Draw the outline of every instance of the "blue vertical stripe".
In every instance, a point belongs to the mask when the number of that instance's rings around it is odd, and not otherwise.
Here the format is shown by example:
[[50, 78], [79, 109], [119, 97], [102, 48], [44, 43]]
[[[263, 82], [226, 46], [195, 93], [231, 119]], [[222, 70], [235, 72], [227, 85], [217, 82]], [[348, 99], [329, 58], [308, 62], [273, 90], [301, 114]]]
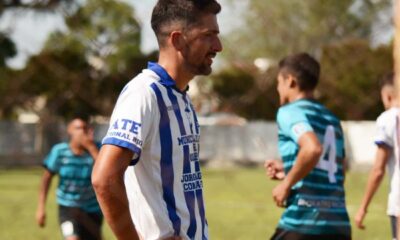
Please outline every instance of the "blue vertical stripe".
[[172, 223], [174, 231], [176, 236], [180, 236], [181, 220], [177, 214], [176, 209], [176, 205], [174, 193], [173, 189], [174, 183], [174, 177], [173, 162], [172, 153], [173, 149], [172, 142], [172, 137], [170, 125], [170, 120], [168, 115], [168, 111], [162, 96], [161, 92], [154, 82], [151, 86], [156, 95], [160, 114], [159, 133], [160, 131], [161, 157], [161, 175], [163, 194], [164, 201], [166, 202], [169, 217]]
[[[203, 194], [202, 190], [197, 190], [196, 193], [199, 211], [202, 225], [202, 238], [205, 239], [206, 239], [205, 234], [205, 227], [206, 223], [205, 212], [205, 208], [203, 198]], [[185, 104], [189, 105], [192, 113], [195, 124], [195, 128], [196, 134], [199, 134], [200, 132], [198, 120], [192, 104], [188, 104], [188, 100], [185, 98], [184, 97]], [[200, 165], [199, 161], [196, 161], [195, 165], [196, 171], [200, 171]], [[196, 142], [198, 154], [200, 153], [200, 145], [197, 143]], [[191, 130], [193, 134], [193, 130], [191, 128]]]
[[[194, 193], [190, 192], [184, 192], [185, 199], [187, 207], [189, 211], [190, 217], [190, 224], [187, 232], [188, 238], [194, 239], [197, 228], [196, 224], [197, 225], [196, 221], [194, 208], [195, 204], [195, 197]], [[171, 88], [166, 88], [167, 90], [168, 96], [170, 100], [174, 110], [175, 115], [177, 119], [180, 131], [181, 136], [186, 136], [186, 130], [184, 124], [183, 118], [181, 112], [177, 98], [173, 92]], [[191, 173], [191, 167], [189, 158], [190, 152], [188, 145], [184, 145], [183, 148], [184, 157], [183, 168], [183, 174]]]

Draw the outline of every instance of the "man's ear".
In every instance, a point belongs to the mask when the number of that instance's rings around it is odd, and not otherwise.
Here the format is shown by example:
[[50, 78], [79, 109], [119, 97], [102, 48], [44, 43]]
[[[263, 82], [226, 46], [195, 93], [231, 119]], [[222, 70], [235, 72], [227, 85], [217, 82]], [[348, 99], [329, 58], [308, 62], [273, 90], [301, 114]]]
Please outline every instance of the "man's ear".
[[179, 51], [183, 49], [185, 45], [184, 43], [183, 34], [179, 31], [172, 31], [170, 35], [170, 40], [172, 44], [172, 45], [175, 49]]
[[298, 85], [297, 79], [291, 74], [288, 74], [287, 79], [288, 83], [290, 88], [296, 88]]

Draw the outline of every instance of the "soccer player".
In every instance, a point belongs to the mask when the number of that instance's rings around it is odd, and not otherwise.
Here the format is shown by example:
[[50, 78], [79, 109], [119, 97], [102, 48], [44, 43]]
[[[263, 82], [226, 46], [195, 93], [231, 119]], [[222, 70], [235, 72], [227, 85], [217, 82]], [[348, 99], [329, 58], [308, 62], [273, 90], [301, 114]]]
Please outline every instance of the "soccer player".
[[313, 93], [319, 79], [320, 67], [318, 62], [305, 52], [286, 57], [279, 62], [278, 85], [277, 89], [280, 97], [281, 106], [277, 114], [277, 122], [279, 129], [279, 150], [283, 161], [269, 160], [265, 161], [266, 174], [272, 179], [282, 180], [273, 190], [272, 194], [277, 206], [286, 208], [280, 220], [275, 233], [271, 239], [276, 240], [351, 240], [351, 231], [348, 214], [345, 206], [344, 175], [344, 161], [345, 155], [343, 134], [339, 119], [326, 108], [314, 99]]
[[122, 90], [111, 117], [109, 129], [103, 140], [103, 145], [93, 171], [92, 181], [106, 220], [118, 239], [144, 239], [148, 240], [163, 239], [208, 239], [208, 228], [205, 214], [202, 178], [199, 161], [199, 143], [200, 129], [193, 107], [187, 93], [189, 81], [196, 75], [207, 75], [211, 73], [211, 66], [215, 55], [223, 49], [218, 36], [219, 32], [216, 15], [220, 12], [221, 6], [214, 0], [159, 0], [153, 10], [151, 23], [160, 47], [158, 63], [151, 63]]
[[399, 178], [400, 170], [399, 160], [395, 160], [395, 156], [394, 152], [396, 140], [396, 125], [398, 120], [399, 108], [394, 86], [394, 74], [390, 74], [381, 79], [381, 97], [385, 110], [378, 118], [376, 122], [377, 128], [377, 134], [375, 138], [375, 143], [377, 146], [374, 165], [370, 173], [364, 196], [360, 207], [355, 217], [355, 222], [358, 228], [363, 229], [365, 228], [363, 222], [367, 212], [369, 204], [380, 185], [385, 174], [385, 168], [387, 167], [389, 172], [390, 186], [387, 207], [387, 213], [390, 219], [392, 234], [392, 238], [396, 239], [397, 235], [396, 226], [397, 216], [400, 212], [399, 206], [396, 206], [400, 199], [399, 190], [400, 182]]
[[44, 227], [46, 220], [45, 204], [52, 179], [56, 174], [59, 176], [59, 182], [57, 190], [57, 200], [59, 207], [59, 221], [63, 237], [67, 240], [97, 240], [101, 239], [101, 226], [103, 217], [91, 183], [91, 174], [95, 158], [98, 156], [98, 147], [93, 140], [93, 132], [89, 126], [86, 116], [76, 116], [68, 123], [67, 130], [69, 141], [57, 144], [53, 147], [45, 160], [43, 165], [45, 169], [42, 178], [36, 215], [36, 221], [40, 227]]

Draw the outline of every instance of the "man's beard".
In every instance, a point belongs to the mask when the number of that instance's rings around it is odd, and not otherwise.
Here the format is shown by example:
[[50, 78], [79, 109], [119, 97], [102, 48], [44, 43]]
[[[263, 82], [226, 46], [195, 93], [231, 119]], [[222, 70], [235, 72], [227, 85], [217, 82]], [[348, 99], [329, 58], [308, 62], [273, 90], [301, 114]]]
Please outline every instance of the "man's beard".
[[207, 76], [207, 75], [211, 74], [212, 70], [211, 65], [208, 65], [206, 61], [206, 57], [210, 55], [216, 56], [214, 55], [216, 54], [207, 54], [204, 58], [202, 62], [193, 62], [193, 60], [195, 61], [199, 59], [197, 59], [189, 57], [190, 53], [190, 49], [188, 45], [186, 45], [186, 48], [184, 52], [183, 53], [183, 57], [185, 61], [184, 64], [186, 69], [187, 69], [194, 75], [203, 75]]
[[211, 74], [212, 70], [211, 66], [210, 66], [204, 62], [200, 63], [192, 63], [189, 61], [185, 61], [186, 68], [194, 75], [203, 75], [207, 76], [207, 75]]

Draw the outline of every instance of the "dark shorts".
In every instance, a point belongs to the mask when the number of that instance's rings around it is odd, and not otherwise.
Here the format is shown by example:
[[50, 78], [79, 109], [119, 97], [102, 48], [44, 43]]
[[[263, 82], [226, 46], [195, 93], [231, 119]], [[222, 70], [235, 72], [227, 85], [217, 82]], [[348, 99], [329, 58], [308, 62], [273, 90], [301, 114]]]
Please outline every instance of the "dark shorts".
[[314, 235], [308, 234], [302, 234], [297, 232], [285, 230], [283, 229], [277, 228], [275, 233], [274, 234], [271, 238], [271, 240], [351, 240], [351, 237], [349, 236], [333, 234]]
[[65, 238], [73, 236], [76, 236], [83, 240], [101, 240], [101, 228], [103, 217], [101, 213], [90, 213], [86, 212], [79, 208], [73, 207], [66, 207], [59, 205], [59, 221], [63, 237]]
[[397, 217], [393, 216], [389, 216], [390, 218], [391, 225], [392, 239], [397, 239]]

